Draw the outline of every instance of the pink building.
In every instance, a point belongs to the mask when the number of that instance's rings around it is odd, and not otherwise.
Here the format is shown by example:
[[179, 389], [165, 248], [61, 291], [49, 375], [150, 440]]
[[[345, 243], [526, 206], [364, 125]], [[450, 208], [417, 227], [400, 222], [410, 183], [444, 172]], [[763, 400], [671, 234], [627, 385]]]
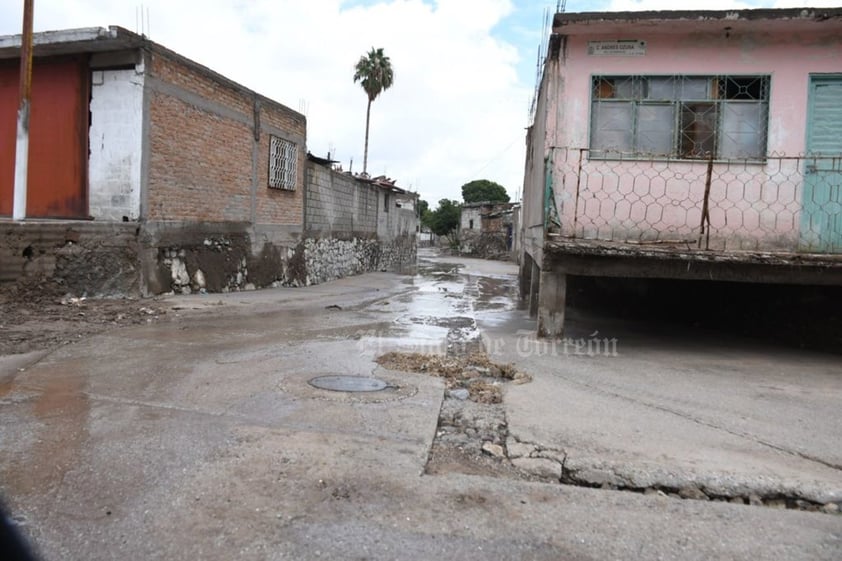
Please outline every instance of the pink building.
[[559, 336], [563, 329], [566, 275], [678, 278], [809, 284], [842, 284], [842, 9], [802, 9], [556, 14], [528, 137], [523, 199], [521, 284], [542, 335]]

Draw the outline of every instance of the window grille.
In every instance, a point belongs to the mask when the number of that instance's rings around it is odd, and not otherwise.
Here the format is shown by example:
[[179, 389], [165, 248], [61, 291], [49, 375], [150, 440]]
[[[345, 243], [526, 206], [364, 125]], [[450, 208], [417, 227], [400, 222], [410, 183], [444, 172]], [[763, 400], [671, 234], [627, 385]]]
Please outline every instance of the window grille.
[[269, 187], [274, 189], [295, 190], [297, 175], [297, 148], [296, 144], [274, 136], [270, 136], [269, 167]]
[[768, 123], [769, 76], [595, 76], [592, 80], [592, 98], [590, 148], [592, 158], [613, 158], [612, 151], [631, 156], [689, 159], [765, 159]]

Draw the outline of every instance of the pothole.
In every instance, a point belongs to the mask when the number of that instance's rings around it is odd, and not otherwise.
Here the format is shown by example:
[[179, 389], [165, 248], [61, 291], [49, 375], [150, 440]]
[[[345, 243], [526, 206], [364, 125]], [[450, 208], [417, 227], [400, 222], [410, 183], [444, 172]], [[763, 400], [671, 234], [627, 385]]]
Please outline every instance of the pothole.
[[511, 364], [496, 364], [483, 353], [476, 352], [464, 355], [459, 353], [451, 353], [444, 355], [404, 352], [389, 352], [377, 358], [376, 362], [386, 369], [400, 371], [422, 373], [443, 378], [448, 392], [448, 397], [461, 401], [470, 400], [478, 403], [499, 404], [502, 400], [501, 384], [506, 382], [525, 383], [532, 379], [529, 375], [519, 371]]

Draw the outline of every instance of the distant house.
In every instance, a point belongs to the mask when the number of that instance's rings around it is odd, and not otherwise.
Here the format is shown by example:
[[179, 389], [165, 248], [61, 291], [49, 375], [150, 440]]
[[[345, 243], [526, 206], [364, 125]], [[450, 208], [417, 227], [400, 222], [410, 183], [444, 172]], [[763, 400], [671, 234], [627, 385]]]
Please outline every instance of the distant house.
[[555, 16], [528, 139], [523, 199], [521, 285], [542, 335], [557, 336], [563, 332], [566, 275], [680, 278], [779, 283], [842, 284], [842, 8], [669, 12], [561, 13]]
[[[64, 281], [69, 291], [108, 294], [238, 290], [275, 284], [300, 285], [352, 270], [331, 268], [329, 276], [307, 270], [322, 258], [306, 248], [305, 194], [311, 185], [307, 170], [305, 116], [139, 35], [118, 27], [55, 31], [35, 34], [26, 220], [12, 221], [20, 36], [0, 37], [0, 234], [0, 281], [10, 281], [26, 275], [44, 275]], [[383, 217], [391, 207], [383, 203], [372, 211], [386, 233], [392, 223]], [[414, 259], [414, 236], [406, 238], [402, 258]], [[348, 261], [356, 257], [334, 252], [334, 259]], [[381, 199], [389, 199], [391, 188], [379, 188]], [[319, 233], [329, 239], [333, 231]]]
[[508, 258], [513, 246], [515, 232], [513, 219], [515, 211], [518, 207], [518, 203], [498, 202], [478, 202], [474, 203], [464, 203], [461, 208], [460, 223], [460, 240], [461, 253], [485, 258]]

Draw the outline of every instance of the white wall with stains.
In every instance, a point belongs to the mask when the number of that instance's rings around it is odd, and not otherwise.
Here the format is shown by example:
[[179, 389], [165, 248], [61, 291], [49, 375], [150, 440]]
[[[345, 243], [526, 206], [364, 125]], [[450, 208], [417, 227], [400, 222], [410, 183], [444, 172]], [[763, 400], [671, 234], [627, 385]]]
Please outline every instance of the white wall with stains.
[[134, 221], [140, 217], [142, 137], [143, 121], [143, 68], [131, 69], [97, 70], [92, 71], [90, 111], [91, 121], [89, 132], [89, 208], [91, 216], [96, 219], [119, 221], [123, 220]]

